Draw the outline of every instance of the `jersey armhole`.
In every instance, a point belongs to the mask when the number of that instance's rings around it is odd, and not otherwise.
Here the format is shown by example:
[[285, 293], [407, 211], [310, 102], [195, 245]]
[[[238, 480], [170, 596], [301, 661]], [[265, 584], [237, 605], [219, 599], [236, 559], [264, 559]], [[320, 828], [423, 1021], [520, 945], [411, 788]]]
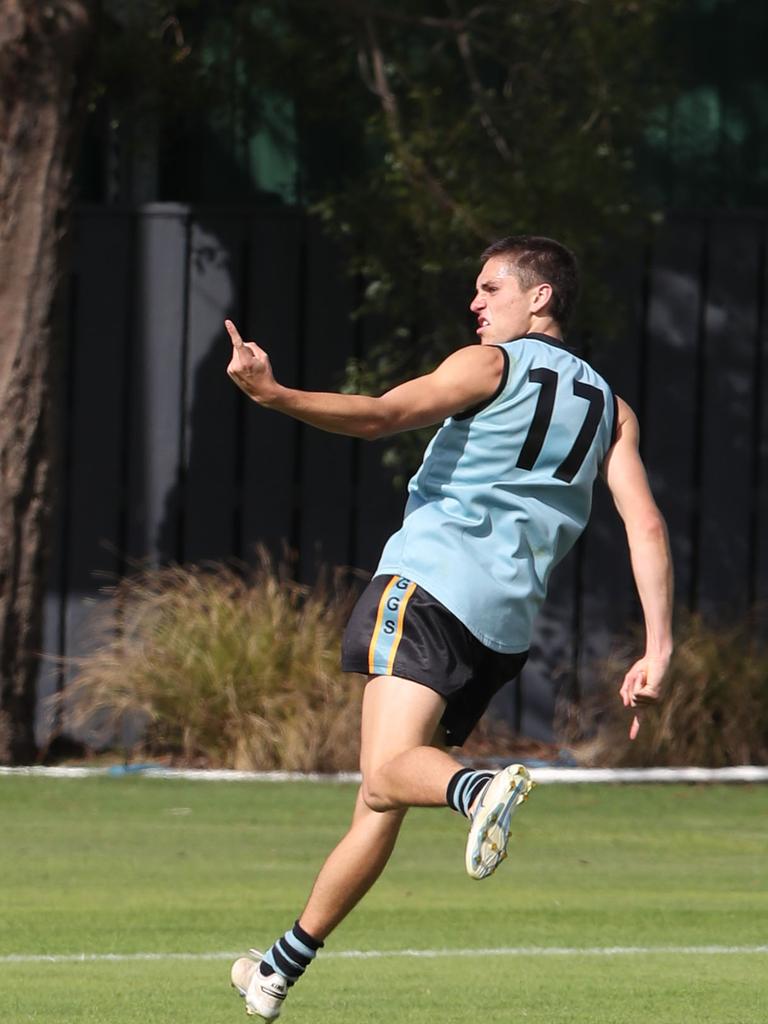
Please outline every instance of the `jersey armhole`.
[[605, 460], [618, 439], [619, 419], [618, 400], [611, 388], [612, 408], [612, 422], [610, 434], [610, 442], [599, 466], [598, 475], [605, 478]]
[[611, 392], [613, 408], [613, 420], [611, 432], [611, 439], [609, 448], [615, 444], [618, 438], [619, 420], [618, 400], [615, 393]]
[[496, 347], [502, 352], [504, 363], [497, 388], [489, 397], [478, 404], [468, 409], [453, 415], [454, 420], [459, 421], [468, 419], [482, 411], [495, 401], [503, 391], [508, 379], [510, 366], [509, 356], [506, 350], [500, 345]]

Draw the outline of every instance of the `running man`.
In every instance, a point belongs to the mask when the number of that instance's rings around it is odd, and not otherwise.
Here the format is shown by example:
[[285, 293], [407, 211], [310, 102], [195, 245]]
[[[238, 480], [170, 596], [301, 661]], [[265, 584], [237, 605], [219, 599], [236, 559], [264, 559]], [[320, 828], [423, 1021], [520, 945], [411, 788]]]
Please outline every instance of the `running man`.
[[[396, 387], [380, 397], [299, 391], [276, 383], [266, 353], [226, 322], [233, 347], [227, 374], [253, 401], [324, 430], [371, 440], [404, 430], [440, 424], [410, 485], [403, 525], [385, 545], [377, 571], [352, 613], [343, 641], [342, 668], [366, 674], [361, 727], [361, 783], [350, 828], [323, 864], [299, 919], [263, 954], [255, 950], [234, 964], [230, 975], [250, 1014], [275, 1020], [290, 988], [304, 973], [326, 938], [378, 879], [391, 854], [409, 806], [448, 806], [471, 821], [465, 860], [470, 877], [486, 878], [506, 855], [510, 818], [532, 785], [525, 767], [514, 764], [497, 773], [466, 769], [445, 749], [464, 743], [497, 689], [520, 672], [527, 656], [534, 619], [544, 599], [550, 573], [583, 531], [590, 513], [593, 483], [602, 473], [625, 525], [633, 573], [644, 613], [647, 649], [624, 677], [619, 696], [632, 710], [658, 701], [671, 654], [672, 573], [666, 527], [650, 491], [639, 452], [637, 417], [593, 368], [566, 348], [562, 339], [579, 287], [574, 255], [553, 239], [514, 235], [494, 243], [484, 253], [471, 310], [476, 316], [479, 342], [452, 353], [433, 372]], [[629, 733], [634, 738], [640, 725], [635, 711]]]

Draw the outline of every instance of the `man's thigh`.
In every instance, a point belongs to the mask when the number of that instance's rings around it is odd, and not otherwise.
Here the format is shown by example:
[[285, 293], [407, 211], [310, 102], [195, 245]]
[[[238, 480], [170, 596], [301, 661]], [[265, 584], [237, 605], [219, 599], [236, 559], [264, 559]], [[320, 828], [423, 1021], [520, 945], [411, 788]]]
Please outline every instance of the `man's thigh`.
[[370, 774], [399, 755], [416, 747], [428, 745], [442, 746], [442, 731], [440, 721], [446, 706], [446, 699], [429, 687], [414, 681], [394, 676], [378, 676], [370, 679], [366, 686], [363, 700], [361, 742], [361, 770], [364, 776]]

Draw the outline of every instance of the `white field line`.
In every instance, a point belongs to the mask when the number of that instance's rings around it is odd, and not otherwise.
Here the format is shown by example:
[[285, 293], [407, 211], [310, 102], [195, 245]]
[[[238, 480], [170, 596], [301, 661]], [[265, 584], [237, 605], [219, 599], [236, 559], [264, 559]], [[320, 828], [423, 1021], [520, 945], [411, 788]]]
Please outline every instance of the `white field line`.
[[[651, 955], [672, 956], [705, 955], [768, 955], [768, 945], [736, 946], [708, 945], [700, 946], [617, 947], [510, 947], [459, 949], [351, 950], [324, 953], [321, 959], [364, 959], [419, 958], [423, 959], [497, 957], [609, 957]], [[234, 952], [170, 953], [108, 953], [50, 954], [12, 954], [0, 956], [0, 965], [35, 963], [82, 963], [148, 961], [206, 961], [231, 960], [243, 954]]]
[[[360, 783], [360, 774], [353, 772], [330, 774], [287, 772], [254, 772], [227, 770], [186, 770], [149, 766], [116, 765], [112, 767], [46, 767], [42, 766], [14, 767], [0, 766], [0, 775], [36, 776], [65, 779], [103, 776], [178, 779], [200, 781], [292, 782], [298, 781], [338, 783]], [[534, 767], [530, 772], [538, 784], [567, 783], [768, 783], [768, 766], [754, 766], [746, 765], [723, 768], [629, 768], [621, 769]]]

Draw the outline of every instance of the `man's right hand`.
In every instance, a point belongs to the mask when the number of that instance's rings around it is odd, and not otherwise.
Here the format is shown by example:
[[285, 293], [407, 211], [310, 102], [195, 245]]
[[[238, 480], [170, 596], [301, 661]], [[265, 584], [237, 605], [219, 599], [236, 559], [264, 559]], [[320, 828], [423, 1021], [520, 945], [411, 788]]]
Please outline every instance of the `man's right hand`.
[[[663, 693], [664, 678], [669, 664], [669, 658], [645, 656], [634, 663], [626, 674], [619, 692], [624, 706], [630, 708], [657, 705]], [[639, 712], [633, 718], [629, 733], [630, 740], [634, 740], [639, 732], [640, 724]]]
[[[629, 669], [619, 692], [625, 707], [634, 708], [657, 704], [660, 698], [673, 646], [672, 633], [673, 578], [670, 546], [665, 522], [653, 498], [639, 450], [639, 429], [636, 416], [624, 401], [618, 398], [618, 435], [605, 460], [604, 473], [617, 509], [625, 525], [633, 573], [643, 609], [646, 637], [646, 654]], [[634, 740], [640, 728], [640, 719], [637, 713], [633, 719], [629, 735]]]

